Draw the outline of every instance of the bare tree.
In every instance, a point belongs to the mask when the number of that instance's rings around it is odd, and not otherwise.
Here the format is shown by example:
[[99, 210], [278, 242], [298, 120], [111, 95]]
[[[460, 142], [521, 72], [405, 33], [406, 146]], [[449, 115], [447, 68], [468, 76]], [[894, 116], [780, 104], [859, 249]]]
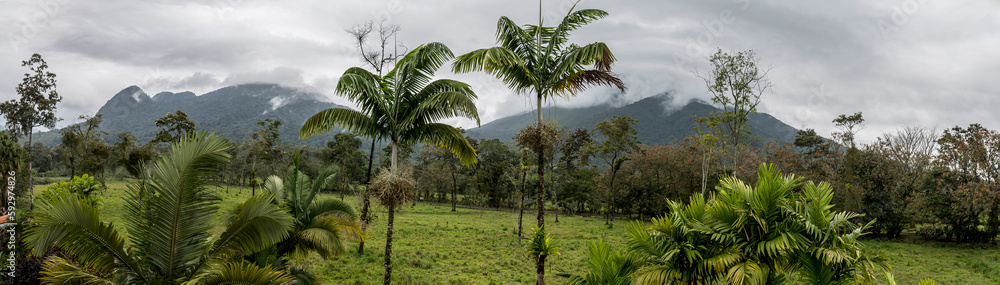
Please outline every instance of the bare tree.
[[[407, 50], [404, 46], [396, 41], [396, 35], [402, 29], [397, 25], [388, 24], [385, 20], [377, 22], [377, 31], [375, 20], [371, 20], [357, 25], [345, 31], [353, 36], [358, 50], [363, 60], [381, 78], [385, 69], [391, 67]], [[360, 219], [363, 232], [367, 230], [367, 226], [371, 219], [370, 192], [367, 185], [363, 195], [362, 207]], [[370, 137], [371, 143], [365, 184], [370, 186], [375, 146], [380, 137]], [[369, 45], [369, 37], [373, 35], [373, 31], [378, 33], [374, 45]], [[361, 240], [359, 244], [358, 253], [363, 255], [365, 242]]]

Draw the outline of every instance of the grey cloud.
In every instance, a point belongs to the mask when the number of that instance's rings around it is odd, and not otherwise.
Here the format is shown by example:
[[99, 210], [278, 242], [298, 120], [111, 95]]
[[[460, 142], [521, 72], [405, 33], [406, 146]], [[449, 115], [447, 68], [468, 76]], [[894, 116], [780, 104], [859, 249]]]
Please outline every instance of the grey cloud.
[[[892, 18], [908, 0], [785, 1], [771, 0], [728, 1], [585, 1], [577, 7], [606, 9], [611, 16], [575, 31], [570, 41], [581, 43], [606, 41], [619, 60], [614, 69], [627, 83], [631, 92], [619, 97], [611, 88], [593, 88], [569, 100], [557, 99], [552, 105], [577, 107], [605, 103], [624, 104], [665, 92], [673, 93], [675, 107], [694, 98], [709, 99], [703, 82], [692, 72], [709, 68], [703, 51], [756, 49], [763, 64], [773, 66], [769, 77], [776, 87], [764, 97], [761, 109], [796, 127], [815, 128], [824, 135], [833, 130], [831, 119], [839, 114], [864, 111], [870, 126], [859, 135], [864, 142], [898, 126], [916, 124], [949, 126], [979, 122], [990, 128], [1000, 128], [1000, 118], [991, 114], [1000, 104], [994, 97], [1000, 91], [992, 75], [1000, 62], [1000, 1], [924, 1], [899, 24]], [[7, 42], [0, 42], [0, 100], [9, 100], [24, 71], [19, 64], [33, 52], [42, 53], [59, 76], [61, 92], [68, 94], [58, 114], [65, 119], [92, 112], [121, 88], [137, 83], [149, 92], [189, 90], [200, 94], [225, 85], [252, 82], [280, 83], [323, 95], [335, 103], [349, 105], [331, 92], [344, 69], [362, 65], [344, 28], [379, 16], [402, 27], [398, 40], [411, 47], [430, 41], [444, 42], [457, 54], [495, 45], [495, 23], [504, 14], [520, 24], [537, 23], [538, 1], [290, 1], [280, 2], [244, 0], [195, 1], [124, 1], [81, 2], [52, 0], [60, 4], [57, 10], [45, 10], [39, 1], [0, 1], [0, 41], [12, 35], [25, 38], [16, 53]], [[484, 122], [531, 110], [535, 105], [523, 96], [512, 95], [498, 80], [481, 73], [455, 75], [443, 70], [437, 76], [460, 79], [473, 85], [479, 97], [480, 114]], [[543, 1], [545, 23], [553, 24], [575, 0]], [[731, 12], [731, 22], [718, 26], [724, 11]], [[467, 128], [475, 124], [465, 120], [450, 120]], [[891, 24], [888, 33], [880, 29], [879, 22]]]

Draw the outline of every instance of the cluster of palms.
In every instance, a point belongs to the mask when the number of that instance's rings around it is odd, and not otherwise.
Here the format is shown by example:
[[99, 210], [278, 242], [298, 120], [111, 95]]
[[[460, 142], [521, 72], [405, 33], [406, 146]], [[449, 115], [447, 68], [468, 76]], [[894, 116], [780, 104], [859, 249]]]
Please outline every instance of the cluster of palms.
[[229, 143], [215, 134], [199, 133], [180, 139], [169, 151], [143, 172], [139, 182], [129, 186], [126, 202], [126, 226], [128, 230], [128, 242], [112, 223], [102, 220], [95, 206], [71, 194], [41, 201], [35, 215], [35, 225], [30, 227], [25, 239], [37, 256], [52, 248], [57, 248], [68, 254], [53, 256], [46, 260], [43, 270], [44, 282], [58, 284], [286, 284], [311, 280], [308, 275], [284, 264], [287, 258], [297, 258], [314, 251], [325, 257], [343, 252], [343, 240], [362, 238], [352, 209], [342, 202], [330, 199], [319, 201], [315, 199], [316, 194], [329, 178], [312, 183], [293, 164], [284, 181], [276, 177], [268, 179], [271, 192], [249, 198], [225, 215], [223, 232], [215, 237], [210, 233], [219, 210], [218, 199], [209, 188], [213, 174], [229, 161]]
[[[398, 168], [397, 149], [400, 145], [423, 143], [436, 145], [453, 152], [463, 164], [476, 163], [476, 152], [456, 128], [436, 121], [451, 117], [466, 117], [480, 122], [474, 100], [478, 97], [467, 83], [446, 79], [432, 80], [432, 76], [439, 67], [454, 57], [450, 49], [440, 43], [429, 43], [416, 48], [403, 57], [387, 75], [380, 76], [362, 68], [355, 67], [347, 70], [338, 82], [337, 92], [357, 104], [361, 110], [331, 109], [321, 111], [307, 120], [300, 131], [300, 139], [338, 128], [344, 128], [377, 141], [387, 141], [392, 149], [390, 169], [383, 171], [382, 185], [406, 185], [405, 181], [385, 181], [386, 179], [407, 180]], [[580, 46], [568, 43], [569, 32], [607, 15], [604, 11], [592, 9], [575, 11], [571, 9], [558, 26], [526, 25], [522, 28], [506, 17], [501, 17], [498, 23], [497, 40], [499, 46], [474, 51], [458, 57], [452, 66], [456, 73], [484, 71], [500, 79], [516, 93], [536, 96], [538, 107], [538, 124], [541, 124], [541, 101], [557, 96], [570, 97], [590, 86], [599, 85], [615, 86], [624, 91], [624, 84], [609, 71], [615, 59], [609, 48], [601, 42]], [[388, 209], [388, 223], [385, 253], [385, 284], [391, 283], [391, 264], [392, 232], [395, 206], [408, 196], [384, 192], [397, 189], [376, 189], [372, 187], [377, 196], [390, 199], [381, 199]], [[538, 227], [544, 227], [544, 168], [539, 168]], [[543, 283], [544, 258], [538, 258], [539, 284]], [[544, 152], [537, 148], [538, 165], [544, 165]], [[595, 69], [587, 69], [592, 64]]]
[[815, 184], [811, 181], [803, 184], [793, 176], [783, 176], [772, 166], [762, 165], [758, 172], [757, 186], [752, 187], [735, 178], [727, 178], [717, 187], [718, 193], [707, 199], [699, 193], [694, 194], [687, 204], [669, 201], [669, 211], [661, 218], [653, 220], [651, 226], [634, 223], [628, 227], [628, 251], [622, 254], [601, 241], [591, 244], [588, 249], [590, 271], [585, 275], [566, 275], [570, 284], [779, 284], [794, 280], [814, 284], [874, 284], [883, 274], [892, 282], [886, 262], [867, 250], [859, 239], [872, 224], [857, 225], [850, 220], [860, 216], [856, 213], [831, 211], [832, 189], [828, 183]]

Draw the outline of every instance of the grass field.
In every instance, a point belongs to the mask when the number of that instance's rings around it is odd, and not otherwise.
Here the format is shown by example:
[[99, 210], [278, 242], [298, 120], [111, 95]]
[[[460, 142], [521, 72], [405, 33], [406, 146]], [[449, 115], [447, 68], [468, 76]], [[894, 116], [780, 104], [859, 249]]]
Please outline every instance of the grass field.
[[[450, 207], [421, 204], [404, 206], [396, 216], [394, 251], [394, 279], [396, 284], [524, 284], [535, 283], [534, 262], [525, 252], [523, 243], [516, 238], [517, 212], [475, 210], [459, 208], [457, 212], [451, 212]], [[919, 240], [902, 241], [866, 241], [869, 245], [887, 258], [899, 284], [917, 284], [921, 278], [931, 277], [941, 284], [1000, 284], [1000, 249], [938, 243]], [[618, 221], [613, 229], [608, 229], [601, 218], [559, 216], [559, 223], [550, 211], [545, 218], [551, 234], [561, 241], [561, 255], [550, 258], [547, 280], [549, 284], [560, 284], [564, 279], [554, 275], [559, 272], [582, 273], [585, 268], [584, 250], [589, 242], [601, 238], [620, 248], [624, 247], [624, 222]], [[377, 217], [369, 229], [365, 254], [357, 255], [357, 244], [352, 242], [347, 246], [353, 251], [329, 260], [323, 260], [315, 255], [304, 262], [323, 284], [372, 284], [381, 283], [385, 227], [385, 211], [378, 208]], [[107, 191], [102, 194], [103, 204], [100, 212], [104, 219], [113, 222], [123, 231], [123, 210], [126, 182], [111, 182]], [[222, 199], [223, 210], [227, 210], [251, 195], [250, 188], [222, 187], [215, 189]], [[526, 236], [536, 223], [535, 213], [526, 213], [524, 221]], [[332, 194], [321, 197], [340, 199]], [[37, 186], [36, 191], [41, 191], [45, 186]]]

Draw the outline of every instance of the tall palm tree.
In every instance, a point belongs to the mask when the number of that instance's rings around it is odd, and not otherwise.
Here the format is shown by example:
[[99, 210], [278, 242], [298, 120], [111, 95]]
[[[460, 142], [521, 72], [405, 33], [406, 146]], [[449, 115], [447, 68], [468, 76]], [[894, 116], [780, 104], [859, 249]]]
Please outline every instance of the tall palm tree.
[[[544, 27], [540, 19], [538, 25], [526, 25], [522, 28], [506, 17], [501, 17], [498, 22], [496, 36], [499, 46], [476, 50], [458, 57], [453, 65], [453, 71], [457, 73], [484, 71], [500, 79], [516, 93], [535, 96], [537, 104], [537, 126], [540, 131], [542, 123], [542, 101], [558, 96], [568, 98], [591, 86], [600, 85], [615, 86], [624, 93], [626, 88], [623, 82], [610, 71], [611, 66], [616, 59], [607, 45], [602, 42], [596, 42], [582, 46], [567, 44], [569, 33], [593, 21], [608, 16], [605, 11], [594, 9], [575, 10], [575, 4], [557, 27]], [[544, 167], [538, 167], [538, 225], [544, 226]], [[536, 149], [538, 165], [544, 165], [544, 148]], [[594, 69], [587, 69], [591, 64]]]
[[[434, 73], [445, 62], [453, 58], [453, 53], [442, 43], [428, 43], [414, 49], [396, 63], [395, 67], [382, 78], [362, 68], [354, 67], [347, 70], [338, 82], [337, 93], [358, 104], [361, 110], [341, 109], [329, 109], [321, 111], [308, 119], [300, 130], [299, 138], [307, 138], [319, 133], [331, 131], [334, 127], [342, 127], [368, 137], [378, 137], [389, 141], [391, 148], [391, 173], [398, 173], [397, 151], [399, 146], [420, 143], [433, 144], [453, 152], [465, 166], [476, 162], [476, 153], [457, 128], [436, 121], [452, 117], [463, 117], [474, 119], [479, 125], [479, 117], [474, 101], [477, 97], [469, 85], [459, 81], [447, 79], [432, 80]], [[384, 282], [389, 285], [391, 278], [391, 253], [395, 203], [389, 203], [385, 261], [386, 272]]]
[[61, 284], [210, 284], [267, 281], [259, 284], [282, 284], [291, 282], [286, 273], [241, 262], [241, 256], [258, 252], [287, 238], [294, 219], [265, 196], [252, 197], [240, 204], [226, 220], [226, 228], [220, 236], [210, 235], [216, 216], [219, 199], [208, 189], [213, 173], [229, 161], [230, 157], [226, 152], [230, 147], [222, 138], [214, 134], [200, 133], [185, 138], [173, 145], [167, 154], [156, 161], [142, 176], [141, 182], [129, 186], [126, 208], [126, 221], [131, 246], [127, 248], [125, 240], [112, 223], [103, 221], [95, 207], [72, 196], [66, 196], [50, 201], [43, 201], [35, 216], [36, 225], [30, 228], [25, 239], [38, 256], [54, 246], [70, 254], [73, 261], [54, 256], [46, 261], [43, 271], [45, 282]]

